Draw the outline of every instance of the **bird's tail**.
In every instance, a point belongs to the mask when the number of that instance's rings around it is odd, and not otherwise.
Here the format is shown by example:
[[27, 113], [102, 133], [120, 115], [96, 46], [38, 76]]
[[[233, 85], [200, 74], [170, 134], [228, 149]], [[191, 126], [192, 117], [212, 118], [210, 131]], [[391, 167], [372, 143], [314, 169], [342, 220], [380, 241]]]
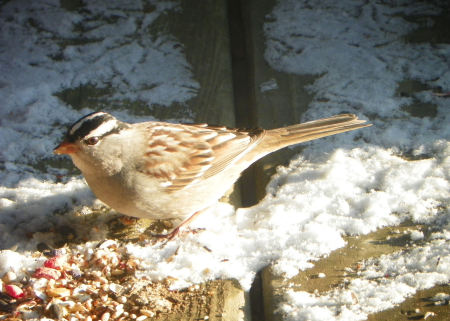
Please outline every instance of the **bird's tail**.
[[287, 146], [304, 142], [332, 135], [370, 126], [372, 125], [365, 122], [367, 121], [358, 119], [356, 115], [352, 114], [341, 114], [331, 117], [312, 121], [280, 128], [269, 130], [267, 130], [260, 144], [261, 144], [263, 148], [272, 152]]

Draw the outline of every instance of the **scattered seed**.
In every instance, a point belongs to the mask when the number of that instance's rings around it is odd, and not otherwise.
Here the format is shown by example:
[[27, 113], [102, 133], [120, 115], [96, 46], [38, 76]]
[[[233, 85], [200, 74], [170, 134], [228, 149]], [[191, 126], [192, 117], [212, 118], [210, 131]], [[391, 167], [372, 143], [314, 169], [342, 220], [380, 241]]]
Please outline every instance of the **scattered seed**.
[[25, 295], [24, 291], [18, 286], [13, 284], [7, 284], [9, 285], [5, 285], [5, 292], [10, 296], [13, 298], [18, 299], [24, 297]]
[[[160, 312], [170, 312], [177, 299], [158, 296], [152, 297], [146, 295], [140, 296], [140, 292], [144, 293], [146, 287], [150, 285], [149, 292], [154, 288], [157, 294], [159, 285], [161, 290], [166, 291], [166, 287], [162, 282], [160, 285], [154, 284], [147, 278], [136, 279], [133, 275], [140, 265], [140, 259], [130, 256], [124, 247], [120, 247], [115, 241], [104, 244], [96, 248], [68, 249], [47, 251], [41, 266], [33, 272], [31, 277], [26, 274], [22, 284], [9, 284], [17, 281], [17, 275], [13, 272], [5, 274], [0, 281], [0, 287], [5, 295], [9, 294], [11, 302], [18, 302], [14, 299], [26, 297], [26, 301], [20, 305], [15, 304], [11, 309], [0, 309], [0, 320], [19, 321], [18, 317], [27, 319], [81, 321], [115, 321], [136, 320], [141, 321], [155, 317]], [[37, 262], [43, 258], [43, 253], [37, 253], [35, 257]], [[147, 307], [152, 304], [151, 308], [146, 308], [139, 312], [139, 306]], [[167, 285], [177, 279], [167, 279]], [[139, 298], [144, 304], [137, 304]], [[22, 313], [19, 317], [14, 311]], [[131, 295], [138, 294], [136, 299]], [[136, 283], [141, 284], [135, 287]]]
[[59, 279], [61, 276], [61, 272], [55, 269], [46, 267], [41, 267], [37, 269], [33, 275], [34, 278], [45, 278], [50, 280], [51, 279]]
[[112, 283], [108, 285], [109, 290], [115, 294], [117, 294], [123, 291], [123, 286], [120, 285], [115, 283]]
[[5, 283], [9, 283], [13, 282], [17, 280], [17, 276], [13, 271], [9, 271], [4, 275], [3, 280]]
[[145, 309], [141, 309], [140, 312], [142, 314], [145, 316], [149, 317], [153, 317], [155, 316], [155, 312]]
[[47, 288], [46, 294], [51, 297], [67, 297], [71, 295], [71, 293], [70, 289], [64, 288], [49, 288], [48, 290]]
[[46, 260], [44, 263], [44, 267], [60, 270], [61, 270], [63, 266], [66, 262], [66, 256], [62, 255], [58, 255], [60, 256], [55, 256], [51, 258]]
[[111, 315], [110, 316], [110, 312], [105, 312], [101, 317], [101, 321], [107, 321], [109, 320]]
[[99, 245], [98, 244], [98, 248], [103, 249], [108, 248], [113, 246], [117, 246], [117, 242], [114, 240], [109, 239], [105, 241]]

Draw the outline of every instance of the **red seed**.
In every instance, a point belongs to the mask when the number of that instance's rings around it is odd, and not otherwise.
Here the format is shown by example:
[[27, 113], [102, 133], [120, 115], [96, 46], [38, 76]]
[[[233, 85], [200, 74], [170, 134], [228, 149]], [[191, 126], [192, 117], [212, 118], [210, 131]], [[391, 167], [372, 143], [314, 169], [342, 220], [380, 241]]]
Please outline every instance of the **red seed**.
[[63, 266], [66, 261], [66, 257], [64, 256], [56, 256], [49, 259], [48, 259], [44, 262], [44, 266], [48, 268], [56, 269], [60, 270]]
[[9, 284], [11, 285], [5, 285], [5, 290], [8, 295], [16, 299], [24, 297], [25, 293], [24, 292], [21, 288], [16, 285]]
[[37, 269], [33, 275], [33, 277], [38, 278], [55, 279], [59, 279], [61, 276], [61, 272], [55, 269], [47, 267], [42, 267]]

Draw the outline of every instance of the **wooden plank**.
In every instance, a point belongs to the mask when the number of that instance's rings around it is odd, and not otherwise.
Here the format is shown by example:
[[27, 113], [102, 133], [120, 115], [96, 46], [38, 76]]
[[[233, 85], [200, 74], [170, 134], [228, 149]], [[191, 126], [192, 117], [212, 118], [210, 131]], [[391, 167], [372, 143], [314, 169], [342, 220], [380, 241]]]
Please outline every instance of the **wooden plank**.
[[[346, 237], [347, 245], [333, 252], [327, 257], [316, 262], [312, 268], [301, 272], [295, 277], [288, 279], [273, 274], [270, 268], [266, 268], [263, 272], [263, 288], [264, 304], [266, 308], [266, 321], [279, 321], [283, 320], [282, 315], [274, 313], [283, 299], [283, 293], [294, 284], [297, 291], [305, 291], [311, 293], [324, 293], [346, 283], [344, 281], [357, 276], [358, 263], [369, 258], [393, 253], [407, 247], [411, 240], [409, 234], [402, 233], [411, 229], [423, 228], [423, 226], [406, 224], [401, 225], [403, 226], [387, 227], [366, 235], [357, 237]], [[319, 273], [324, 273], [326, 277], [322, 278], [318, 277]], [[348, 268], [352, 269], [356, 273], [352, 274], [348, 272]], [[385, 320], [383, 319], [371, 319], [374, 320]]]
[[162, 26], [166, 25], [168, 31], [172, 34], [183, 44], [186, 57], [193, 69], [194, 77], [200, 84], [200, 89], [197, 96], [189, 101], [187, 105], [194, 114], [195, 121], [234, 127], [235, 122], [229, 41], [226, 5], [225, 1], [203, 0], [199, 5], [192, 5], [192, 1], [181, 0], [181, 10], [169, 13]]
[[[312, 97], [304, 88], [315, 80], [315, 76], [309, 75], [298, 75], [279, 72], [270, 67], [264, 58], [265, 44], [265, 37], [263, 29], [263, 25], [276, 3], [275, 0], [265, 1], [243, 1], [242, 6], [248, 36], [247, 42], [248, 50], [252, 57], [251, 62], [252, 81], [251, 88], [254, 98], [254, 117], [255, 123], [250, 127], [272, 128], [281, 127], [301, 122], [301, 118], [312, 98]], [[291, 148], [286, 148], [263, 158], [253, 166], [255, 185], [255, 201], [265, 197], [265, 187], [278, 165], [287, 165], [290, 159], [301, 150], [301, 145]], [[265, 84], [273, 84], [272, 89], [264, 88]]]
[[151, 320], [160, 321], [173, 321], [171, 320], [184, 321], [209, 320], [214, 321], [241, 321], [250, 320], [248, 316], [247, 299], [245, 294], [242, 290], [237, 282], [232, 280], [218, 280], [199, 285], [197, 289], [193, 290], [188, 290], [189, 294], [184, 302], [178, 302], [182, 306], [175, 310], [167, 313], [163, 313], [151, 318]]
[[438, 285], [428, 289], [419, 291], [396, 307], [377, 313], [369, 315], [366, 321], [400, 321], [421, 320], [444, 321], [450, 320], [450, 310], [448, 301], [438, 303], [431, 300], [436, 294], [441, 293], [450, 294], [450, 285]]

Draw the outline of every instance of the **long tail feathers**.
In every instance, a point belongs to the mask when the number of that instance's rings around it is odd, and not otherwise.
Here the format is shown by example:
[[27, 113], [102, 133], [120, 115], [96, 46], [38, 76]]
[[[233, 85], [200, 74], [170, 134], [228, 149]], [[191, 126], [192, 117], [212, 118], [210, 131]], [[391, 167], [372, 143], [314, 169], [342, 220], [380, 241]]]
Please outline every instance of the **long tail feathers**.
[[272, 147], [274, 151], [290, 145], [304, 142], [348, 131], [370, 126], [372, 125], [363, 120], [358, 119], [356, 115], [352, 114], [342, 114], [331, 117], [308, 122], [281, 128], [269, 130], [266, 133], [265, 138], [262, 143]]

